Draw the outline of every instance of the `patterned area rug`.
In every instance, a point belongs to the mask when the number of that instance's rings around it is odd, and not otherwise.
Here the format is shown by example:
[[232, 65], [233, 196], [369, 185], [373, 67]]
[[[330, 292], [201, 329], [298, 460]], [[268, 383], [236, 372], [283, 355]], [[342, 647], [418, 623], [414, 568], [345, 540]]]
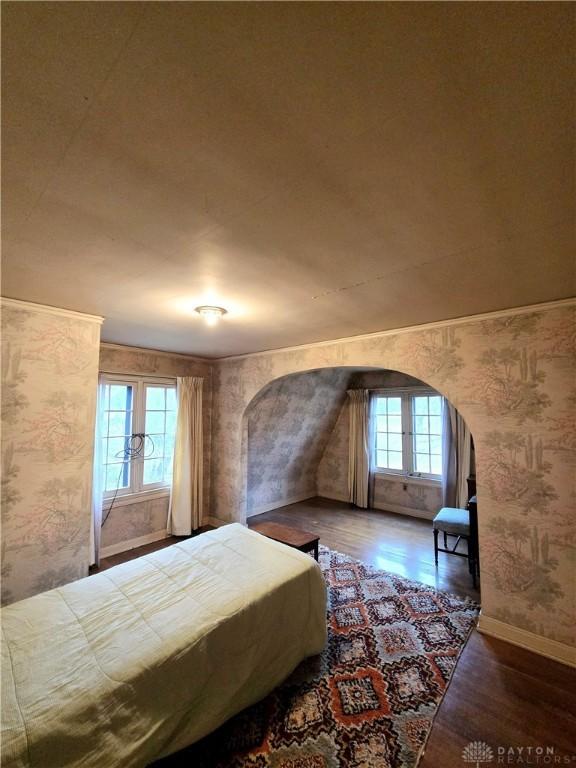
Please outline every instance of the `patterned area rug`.
[[415, 768], [450, 676], [479, 611], [477, 604], [368, 566], [321, 546], [319, 560], [329, 588], [328, 646], [320, 656], [306, 660], [269, 697], [231, 719], [215, 733], [189, 748], [156, 764], [160, 768], [189, 765], [195, 768]]

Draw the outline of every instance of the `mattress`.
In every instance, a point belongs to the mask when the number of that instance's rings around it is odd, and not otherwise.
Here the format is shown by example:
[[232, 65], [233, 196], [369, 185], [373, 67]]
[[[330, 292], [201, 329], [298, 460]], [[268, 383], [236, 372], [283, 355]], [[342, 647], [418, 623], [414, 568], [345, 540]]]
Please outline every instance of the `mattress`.
[[310, 556], [270, 540], [237, 524], [231, 524], [2, 609], [2, 684], [1, 763], [4, 768], [42, 768], [143, 766], [202, 738], [240, 710], [268, 695], [305, 657], [319, 653], [326, 643], [326, 589], [319, 566]]

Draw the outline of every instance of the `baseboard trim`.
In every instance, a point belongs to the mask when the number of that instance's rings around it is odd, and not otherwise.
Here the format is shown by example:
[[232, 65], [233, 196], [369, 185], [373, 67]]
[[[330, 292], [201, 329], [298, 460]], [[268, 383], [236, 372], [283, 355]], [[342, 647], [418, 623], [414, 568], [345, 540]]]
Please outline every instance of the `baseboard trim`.
[[212, 516], [208, 516], [203, 518], [203, 525], [210, 525], [216, 527], [220, 527], [229, 524], [234, 521], [224, 521]]
[[528, 631], [508, 624], [499, 620], [486, 616], [481, 613], [477, 628], [480, 633], [499, 639], [572, 667], [576, 667], [576, 648], [557, 641], [540, 636]]
[[421, 510], [394, 504], [387, 504], [384, 506], [378, 506], [373, 503], [372, 508], [382, 511], [386, 511], [432, 521], [436, 513], [425, 510]]
[[168, 532], [165, 530], [156, 531], [146, 535], [107, 546], [101, 549], [100, 554], [100, 558], [112, 556], [156, 541], [161, 540], [169, 536]]
[[335, 493], [336, 492], [330, 492], [328, 493], [319, 491], [317, 495], [321, 498], [331, 500], [337, 501], [345, 503], [351, 503], [347, 495]]
[[250, 512], [247, 516], [248, 519], [272, 510], [275, 510], [296, 503], [314, 498], [318, 495], [315, 493], [312, 494], [308, 493], [306, 494], [301, 494], [283, 499], [258, 507]]

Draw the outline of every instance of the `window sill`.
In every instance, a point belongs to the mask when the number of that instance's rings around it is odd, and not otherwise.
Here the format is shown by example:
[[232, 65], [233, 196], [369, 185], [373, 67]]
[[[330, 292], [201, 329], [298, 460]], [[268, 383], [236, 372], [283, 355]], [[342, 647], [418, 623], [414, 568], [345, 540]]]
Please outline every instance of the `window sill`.
[[374, 470], [374, 474], [390, 480], [398, 481], [398, 482], [437, 487], [441, 486], [441, 480], [432, 478], [415, 476], [407, 474], [390, 472], [380, 469]]
[[[114, 503], [114, 508], [123, 506], [127, 506], [141, 503], [147, 501], [165, 498], [169, 498], [170, 494], [170, 487], [165, 487], [163, 488], [157, 488], [130, 494], [118, 495]], [[105, 513], [112, 501], [112, 498], [103, 498], [103, 509]]]

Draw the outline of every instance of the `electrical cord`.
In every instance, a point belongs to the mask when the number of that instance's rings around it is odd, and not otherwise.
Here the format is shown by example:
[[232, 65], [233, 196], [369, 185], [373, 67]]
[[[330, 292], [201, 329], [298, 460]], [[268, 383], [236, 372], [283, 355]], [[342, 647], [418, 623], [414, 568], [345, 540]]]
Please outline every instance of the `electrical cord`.
[[[128, 443], [123, 450], [115, 454], [115, 458], [123, 459], [118, 476], [115, 492], [111, 502], [101, 523], [101, 527], [103, 527], [111, 512], [117, 497], [120, 487], [121, 479], [124, 471], [125, 465], [134, 459], [139, 459], [143, 460], [152, 457], [154, 452], [154, 442], [149, 434], [142, 433], [135, 433], [130, 436]], [[143, 453], [146, 445], [146, 440], [150, 441], [151, 447], [151, 451], [146, 455]], [[136, 444], [133, 442], [137, 440]]]

